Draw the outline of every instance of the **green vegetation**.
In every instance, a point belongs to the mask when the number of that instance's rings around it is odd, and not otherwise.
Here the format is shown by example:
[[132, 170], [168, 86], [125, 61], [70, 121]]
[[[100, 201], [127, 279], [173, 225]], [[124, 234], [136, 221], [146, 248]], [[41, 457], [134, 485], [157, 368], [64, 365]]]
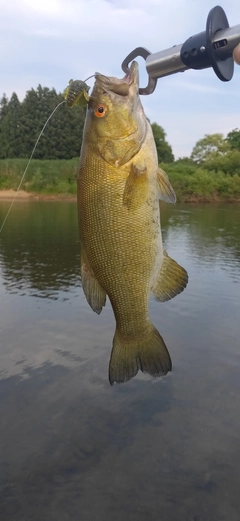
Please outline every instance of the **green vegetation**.
[[[222, 200], [235, 201], [240, 200], [240, 176], [236, 173], [230, 175], [221, 170], [213, 171], [201, 166], [197, 167], [191, 159], [185, 158], [170, 164], [162, 163], [160, 165], [167, 173], [176, 193], [178, 201], [217, 201]], [[78, 162], [78, 158], [74, 158], [70, 160], [32, 160], [21, 188], [28, 192], [38, 193], [44, 195], [65, 194], [69, 196], [76, 194], [76, 178]], [[27, 164], [27, 159], [6, 159], [0, 161], [0, 190], [12, 189], [16, 190]], [[239, 160], [238, 169], [240, 164]]]
[[174, 156], [172, 152], [172, 148], [166, 140], [166, 134], [163, 128], [156, 123], [152, 123], [151, 125], [154, 138], [156, 146], [158, 156], [158, 160], [159, 162], [172, 163], [174, 160]]
[[[62, 94], [57, 94], [55, 90], [46, 88], [39, 85], [36, 90], [32, 89], [28, 91], [23, 101], [19, 101], [17, 96], [14, 92], [9, 101], [4, 94], [0, 100], [0, 158], [29, 158], [39, 134], [45, 123], [52, 112], [57, 105], [64, 100]], [[85, 110], [77, 106], [70, 109], [64, 103], [57, 109], [43, 133], [34, 154], [34, 158], [39, 159], [70, 159], [79, 155], [81, 144], [81, 139], [85, 116]]]
[[[200, 202], [221, 201], [230, 201], [228, 202], [240, 201], [240, 176], [236, 173], [230, 175], [221, 170], [211, 170], [201, 166], [197, 167], [195, 163], [187, 158], [185, 159], [181, 159], [170, 165], [168, 164], [161, 163], [161, 166], [167, 173], [176, 193], [178, 201]], [[240, 167], [240, 163], [239, 161], [238, 168]]]
[[[70, 160], [40, 160], [32, 159], [21, 187], [22, 190], [44, 194], [76, 194], [76, 177], [78, 161], [78, 158], [74, 158]], [[25, 159], [5, 159], [0, 161], [0, 190], [4, 190], [11, 189], [16, 190], [20, 182], [22, 176], [29, 160]]]
[[190, 158], [182, 158], [170, 164], [161, 164], [162, 168], [166, 170], [176, 192], [179, 201], [240, 201], [240, 129], [235, 129], [228, 134], [226, 138], [221, 134], [206, 135], [195, 144]]
[[[156, 123], [151, 123], [152, 128], [161, 167], [168, 173], [171, 182], [176, 192], [178, 201], [240, 201], [240, 129], [234, 129], [225, 137], [221, 134], [206, 135], [195, 144], [190, 158], [182, 158], [175, 161], [170, 144], [166, 141], [166, 134], [163, 128]], [[44, 195], [57, 194], [76, 195], [76, 174], [85, 114], [85, 110], [78, 107], [69, 110], [64, 103], [58, 108], [40, 140], [21, 187], [24, 191], [40, 193]], [[44, 88], [39, 85], [36, 91], [32, 89], [27, 92], [23, 102], [19, 101], [17, 96], [14, 92], [9, 101], [4, 94], [0, 101], [0, 190], [17, 189], [40, 131], [52, 111], [64, 98], [53, 89]]]

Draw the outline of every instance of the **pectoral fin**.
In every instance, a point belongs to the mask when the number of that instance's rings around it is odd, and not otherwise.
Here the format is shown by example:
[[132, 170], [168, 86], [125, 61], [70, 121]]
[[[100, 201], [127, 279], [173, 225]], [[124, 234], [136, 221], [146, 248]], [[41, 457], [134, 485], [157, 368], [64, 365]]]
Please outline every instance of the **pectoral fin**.
[[127, 179], [123, 196], [123, 204], [130, 210], [136, 210], [146, 201], [149, 187], [147, 173], [147, 168], [136, 165], [132, 165], [130, 173]]
[[84, 293], [89, 304], [93, 310], [98, 314], [100, 314], [106, 302], [106, 292], [102, 288], [98, 282], [87, 260], [85, 252], [82, 249], [81, 254], [81, 273], [82, 285]]
[[175, 203], [176, 201], [176, 196], [174, 191], [171, 185], [168, 177], [166, 173], [159, 167], [157, 175], [158, 186], [159, 194], [159, 199], [169, 203]]
[[156, 300], [162, 302], [169, 300], [177, 295], [183, 291], [187, 284], [188, 280], [188, 275], [185, 269], [183, 268], [175, 261], [170, 257], [168, 255], [166, 251], [164, 251], [164, 257], [157, 281], [152, 288], [152, 292]]

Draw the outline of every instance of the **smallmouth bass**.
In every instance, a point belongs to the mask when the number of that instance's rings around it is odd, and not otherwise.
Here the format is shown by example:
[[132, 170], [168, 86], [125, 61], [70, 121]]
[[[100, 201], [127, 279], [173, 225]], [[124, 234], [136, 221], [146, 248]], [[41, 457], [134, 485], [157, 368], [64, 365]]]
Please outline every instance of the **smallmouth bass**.
[[163, 249], [160, 224], [159, 199], [172, 203], [176, 200], [174, 191], [164, 171], [159, 168], [156, 149], [151, 127], [145, 116], [138, 93], [139, 86], [138, 63], [132, 62], [129, 74], [122, 79], [96, 74], [94, 87], [88, 103], [78, 174], [78, 209], [81, 247], [81, 268], [82, 286], [87, 300], [93, 310], [99, 314], [104, 306], [108, 295], [117, 321], [109, 367], [109, 378], [110, 384], [126, 382], [135, 376], [139, 370], [154, 376], [166, 375], [171, 369], [171, 359], [166, 346], [161, 336], [149, 319], [148, 304], [151, 292], [158, 301], [167, 301], [184, 290], [188, 280], [187, 272], [166, 254]]

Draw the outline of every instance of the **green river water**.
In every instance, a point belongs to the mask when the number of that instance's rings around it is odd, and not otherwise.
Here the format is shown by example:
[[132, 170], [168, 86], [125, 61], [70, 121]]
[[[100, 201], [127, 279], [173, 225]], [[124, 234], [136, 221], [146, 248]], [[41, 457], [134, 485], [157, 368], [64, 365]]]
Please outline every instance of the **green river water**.
[[[157, 380], [141, 373], [125, 385], [110, 387], [107, 376], [115, 321], [109, 303], [100, 316], [94, 314], [86, 302], [81, 287], [79, 268], [80, 259], [76, 204], [64, 202], [15, 202], [0, 239], [0, 521], [240, 521], [240, 282], [240, 205], [163, 205], [161, 214], [164, 245], [169, 254], [189, 271], [189, 283], [185, 291], [173, 300], [165, 303], [150, 302], [150, 316], [163, 337], [172, 357], [173, 372]], [[5, 216], [9, 203], [0, 201], [0, 223]]]

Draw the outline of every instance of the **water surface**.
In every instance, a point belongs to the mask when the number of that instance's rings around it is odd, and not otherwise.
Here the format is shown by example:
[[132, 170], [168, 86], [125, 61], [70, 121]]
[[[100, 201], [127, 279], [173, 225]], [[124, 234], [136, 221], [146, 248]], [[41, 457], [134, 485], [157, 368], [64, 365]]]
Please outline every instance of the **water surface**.
[[[0, 238], [0, 520], [5, 521], [123, 521], [240, 521], [239, 477], [240, 459], [240, 235], [239, 230], [240, 206], [236, 205], [163, 205], [162, 222], [164, 243], [168, 253], [189, 271], [188, 289], [171, 301], [161, 304], [151, 300], [150, 305], [151, 318], [167, 343], [173, 362], [173, 372], [160, 380], [140, 374], [125, 385], [110, 387], [107, 377], [108, 365], [114, 328], [114, 319], [109, 303], [100, 316], [93, 313], [84, 299], [79, 276], [79, 245], [75, 203], [16, 202]], [[0, 218], [1, 222], [10, 203], [0, 202]]]

